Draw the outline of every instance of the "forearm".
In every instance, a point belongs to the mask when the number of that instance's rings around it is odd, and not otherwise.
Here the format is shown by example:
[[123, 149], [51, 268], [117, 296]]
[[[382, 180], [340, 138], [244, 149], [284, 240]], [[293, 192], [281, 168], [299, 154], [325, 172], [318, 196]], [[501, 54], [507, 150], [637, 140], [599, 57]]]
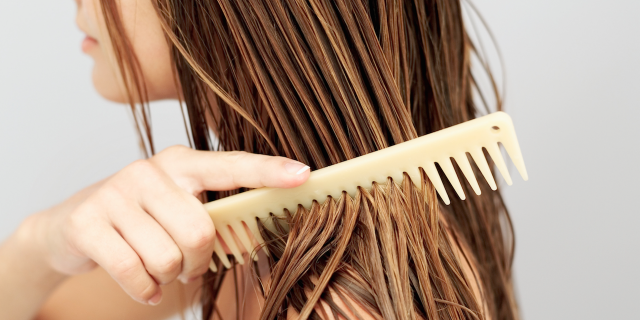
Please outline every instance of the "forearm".
[[67, 277], [52, 269], [46, 261], [39, 242], [43, 236], [43, 221], [39, 221], [37, 214], [25, 220], [14, 234], [9, 237], [0, 247], [0, 319], [32, 319], [51, 292]]

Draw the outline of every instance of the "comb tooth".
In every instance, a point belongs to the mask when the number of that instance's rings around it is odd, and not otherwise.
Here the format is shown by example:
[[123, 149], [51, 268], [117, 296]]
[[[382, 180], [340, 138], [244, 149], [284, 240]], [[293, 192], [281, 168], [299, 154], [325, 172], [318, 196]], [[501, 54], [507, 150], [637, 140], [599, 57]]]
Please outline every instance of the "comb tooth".
[[412, 168], [406, 171], [405, 171], [411, 180], [416, 186], [420, 186], [421, 180], [421, 175], [420, 170], [417, 166], [416, 168]]
[[[234, 231], [236, 235], [239, 239], [245, 250], [247, 252], [251, 255], [251, 254], [253, 250], [253, 246], [245, 228], [242, 222], [235, 222], [230, 225], [230, 226]], [[257, 258], [257, 255], [253, 255], [256, 256]]]
[[450, 205], [450, 200], [446, 192], [446, 190], [436, 168], [434, 162], [430, 162], [422, 167], [430, 180], [445, 203], [445, 204]]
[[224, 226], [218, 230], [218, 233], [234, 256], [239, 264], [244, 264], [244, 260], [241, 253], [236, 244], [235, 240], [232, 235], [228, 226]]
[[502, 140], [501, 141], [503, 145], [523, 179], [523, 180], [528, 181], [528, 176], [522, 155], [515, 134], [511, 136]]
[[472, 149], [470, 153], [485, 179], [490, 186], [492, 190], [496, 190], [497, 186], [490, 169], [484, 154], [481, 149]]
[[512, 185], [512, 180], [509, 173], [503, 158], [499, 147], [497, 143], [493, 143], [486, 146], [486, 148], [489, 154], [508, 185]]
[[471, 167], [468, 159], [466, 153], [462, 153], [453, 157], [455, 158], [456, 162], [462, 171], [467, 180], [470, 184], [476, 194], [478, 195], [482, 194], [480, 189], [474, 173]]
[[465, 200], [466, 198], [460, 182], [458, 178], [454, 168], [449, 158], [438, 161], [442, 169], [454, 188], [456, 192], [459, 196], [461, 200]]
[[[269, 253], [267, 247], [263, 245], [265, 242], [261, 235], [259, 231], [258, 225], [256, 220], [252, 219], [253, 220], [245, 221], [245, 222], [250, 231], [255, 239], [261, 246], [267, 257]], [[255, 258], [257, 261], [258, 256], [259, 255], [255, 254]]]
[[214, 246], [214, 250], [216, 254], [217, 254], [225, 268], [229, 269], [231, 266], [230, 262], [221, 244], [219, 239], [218, 238], [215, 242]]
[[209, 263], [209, 268], [212, 272], [216, 273], [217, 271], [217, 267], [214, 262], [212, 258]]

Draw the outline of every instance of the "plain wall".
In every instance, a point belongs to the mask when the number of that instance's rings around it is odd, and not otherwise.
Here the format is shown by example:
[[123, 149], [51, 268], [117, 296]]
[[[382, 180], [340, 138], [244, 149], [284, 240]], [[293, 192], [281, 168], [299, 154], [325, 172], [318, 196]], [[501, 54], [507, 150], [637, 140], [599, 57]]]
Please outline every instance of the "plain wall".
[[[515, 278], [524, 319], [620, 319], [638, 317], [634, 307], [640, 296], [640, 257], [638, 253], [640, 216], [637, 204], [640, 150], [640, 110], [637, 96], [640, 89], [640, 1], [498, 0], [475, 0], [476, 4], [496, 37], [503, 54], [506, 68], [506, 109], [514, 119], [530, 178], [524, 183], [513, 169], [514, 186], [502, 188], [513, 217], [517, 239]], [[108, 176], [141, 156], [131, 118], [126, 107], [104, 101], [93, 90], [90, 78], [91, 60], [80, 51], [81, 34], [74, 25], [75, 6], [73, 1], [0, 1], [0, 235], [0, 239], [7, 238], [25, 216], [60, 202], [85, 186]], [[186, 141], [178, 107], [173, 101], [153, 104], [154, 131], [160, 148]]]

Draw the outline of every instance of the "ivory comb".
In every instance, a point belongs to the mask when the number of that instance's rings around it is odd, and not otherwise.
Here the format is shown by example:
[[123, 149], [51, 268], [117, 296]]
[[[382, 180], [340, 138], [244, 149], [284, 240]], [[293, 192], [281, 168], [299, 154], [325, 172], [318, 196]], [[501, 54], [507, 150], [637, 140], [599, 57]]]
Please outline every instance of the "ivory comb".
[[[406, 172], [414, 183], [421, 181], [420, 167], [423, 169], [444, 202], [450, 205], [450, 200], [435, 165], [437, 162], [457, 194], [463, 200], [467, 199], [451, 160], [453, 158], [475, 193], [480, 195], [481, 191], [467, 156], [469, 154], [492, 189], [496, 190], [497, 186], [483, 151], [484, 147], [508, 185], [513, 184], [498, 143], [502, 144], [525, 182], [528, 177], [511, 118], [505, 112], [496, 112], [405, 142], [340, 163], [311, 172], [309, 179], [303, 185], [290, 189], [272, 188], [260, 188], [210, 202], [204, 205], [214, 223], [217, 233], [240, 264], [245, 264], [241, 251], [234, 238], [232, 231], [247, 252], [252, 252], [255, 246], [247, 230], [251, 232], [255, 240], [260, 243], [264, 242], [259, 231], [256, 218], [266, 220], [272, 213], [277, 216], [282, 216], [285, 208], [294, 214], [299, 204], [309, 209], [314, 201], [321, 203], [329, 196], [338, 199], [344, 191], [354, 197], [358, 186], [369, 189], [373, 182], [386, 183], [388, 177], [400, 182]], [[230, 268], [231, 264], [218, 237], [213, 248], [225, 267]], [[216, 267], [212, 262], [209, 267], [216, 273]]]

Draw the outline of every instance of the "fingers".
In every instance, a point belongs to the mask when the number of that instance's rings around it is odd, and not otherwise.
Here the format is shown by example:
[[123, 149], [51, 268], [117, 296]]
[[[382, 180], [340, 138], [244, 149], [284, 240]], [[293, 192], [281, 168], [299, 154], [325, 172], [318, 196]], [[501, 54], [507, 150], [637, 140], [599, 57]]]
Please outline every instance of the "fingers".
[[79, 239], [82, 245], [79, 249], [91, 259], [103, 267], [110, 275], [124, 290], [129, 295], [135, 300], [142, 303], [154, 305], [158, 304], [162, 297], [162, 292], [159, 286], [146, 271], [142, 261], [136, 253], [116, 231], [112, 226], [106, 223], [100, 221], [87, 225], [80, 237], [84, 239]]
[[95, 191], [84, 204], [74, 210], [74, 222], [70, 230], [73, 246], [108, 272], [132, 298], [143, 303], [158, 304], [163, 294], [158, 284], [166, 284], [177, 278], [185, 282], [198, 278], [207, 271], [213, 248], [216, 232], [210, 217], [196, 196], [206, 190], [230, 190], [242, 187], [256, 188], [265, 186], [285, 188], [298, 186], [309, 178], [309, 167], [291, 159], [238, 152], [219, 152], [197, 151], [184, 147], [172, 147], [148, 160], [137, 161], [110, 178]]
[[[176, 271], [180, 273], [180, 280], [186, 282], [202, 275], [207, 271], [213, 250], [215, 235], [215, 229], [209, 215], [199, 200], [176, 185], [171, 177], [152, 163], [144, 161], [140, 161], [129, 167], [125, 174], [142, 185], [144, 192], [139, 192], [136, 197], [135, 204], [140, 206], [140, 210], [146, 212], [148, 218], [162, 226], [162, 231], [168, 235], [181, 253], [181, 270], [177, 269], [172, 258], [177, 258], [177, 254], [170, 252], [165, 255], [161, 263], [165, 262], [170, 264], [165, 266], [148, 265], [147, 270], [159, 280], [165, 283], [175, 279]], [[139, 238], [142, 243], [138, 252], [145, 261], [146, 257], [151, 261], [159, 264], [157, 253], [148, 253], [163, 248], [173, 248], [170, 244], [158, 242], [154, 248], [149, 245], [153, 241], [159, 241], [165, 238], [140, 239], [140, 233], [147, 232], [155, 234], [156, 230], [136, 229], [130, 218], [135, 220], [136, 214], [131, 217], [127, 214], [118, 224], [132, 226], [131, 235], [125, 232], [125, 237], [134, 241]], [[128, 181], [124, 182], [115, 186], [119, 193], [127, 193]], [[117, 210], [112, 212], [116, 221], [123, 213]], [[122, 206], [130, 208], [131, 204], [126, 204]]]
[[[211, 219], [199, 200], [178, 187], [164, 172], [142, 160], [122, 171], [128, 179], [119, 180], [97, 193], [99, 201], [94, 201], [93, 208], [85, 208], [84, 211], [106, 210], [108, 221], [130, 248], [142, 265], [136, 272], [141, 272], [152, 278], [157, 284], [168, 284], [177, 278], [185, 282], [190, 282], [199, 277], [207, 271], [214, 244], [215, 230]], [[138, 187], [145, 192], [131, 190], [131, 181], [137, 181]], [[97, 239], [90, 239], [94, 242], [101, 242]], [[103, 262], [95, 261], [102, 265]]]
[[172, 238], [182, 254], [182, 262], [179, 280], [183, 282], [188, 282], [202, 275], [207, 271], [209, 262], [214, 249], [215, 229], [210, 217], [200, 202], [194, 197], [184, 192], [173, 192], [166, 190], [164, 196], [155, 199], [143, 198], [143, 205], [146, 211], [163, 226], [166, 231]]
[[[230, 190], [242, 187], [256, 188], [261, 187], [295, 187], [306, 181], [310, 173], [309, 167], [302, 163], [285, 158], [239, 152], [221, 152], [197, 151], [181, 146], [173, 146], [153, 157], [149, 162], [159, 168], [167, 177], [166, 183], [155, 183], [154, 193], [145, 195], [141, 202], [144, 210], [148, 212], [166, 229], [180, 249], [183, 255], [182, 272], [179, 279], [185, 282], [201, 275], [207, 270], [214, 244], [215, 230], [208, 214], [197, 200], [189, 195], [196, 195], [205, 190]], [[177, 186], [161, 190], [160, 185], [173, 185]], [[181, 196], [179, 191], [187, 193]]]
[[297, 186], [306, 181], [309, 175], [309, 167], [302, 163], [282, 157], [277, 157], [253, 154], [242, 152], [218, 152], [214, 153], [204, 152], [200, 152], [202, 156], [198, 160], [202, 162], [201, 165], [208, 168], [209, 176], [201, 176], [201, 181], [202, 187], [206, 190], [218, 190], [235, 189], [241, 187], [257, 188], [262, 187], [270, 187], [285, 188]]
[[124, 239], [133, 249], [141, 259], [146, 270], [158, 284], [164, 285], [170, 283], [179, 275], [182, 270], [182, 264], [183, 256], [181, 251], [174, 241], [164, 228], [155, 220], [140, 208], [136, 208], [125, 212], [120, 211], [110, 214], [111, 220], [116, 228]]
[[175, 146], [165, 150], [151, 160], [160, 166], [182, 188], [193, 194], [197, 194], [205, 190], [230, 190], [245, 187], [251, 188], [268, 187], [288, 188], [297, 186], [305, 182], [309, 176], [309, 167], [302, 163], [286, 158], [254, 154], [243, 152], [222, 152], [196, 151], [182, 146]]

